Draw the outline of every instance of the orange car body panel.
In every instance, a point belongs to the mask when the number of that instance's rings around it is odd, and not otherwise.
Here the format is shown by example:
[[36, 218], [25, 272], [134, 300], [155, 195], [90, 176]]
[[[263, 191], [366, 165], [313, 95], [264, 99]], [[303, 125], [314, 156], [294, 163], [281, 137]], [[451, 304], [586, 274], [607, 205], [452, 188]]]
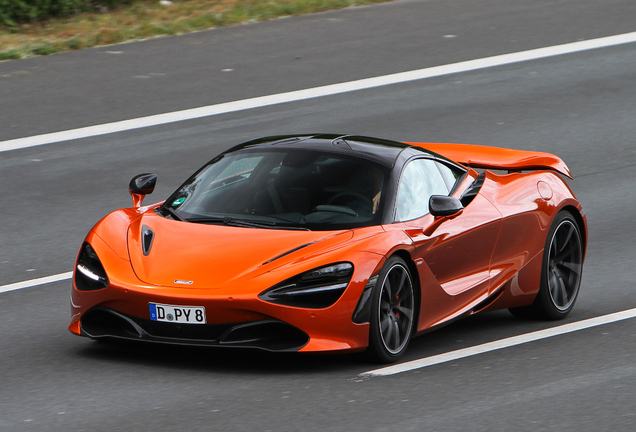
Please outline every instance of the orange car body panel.
[[[539, 288], [541, 264], [546, 234], [555, 215], [566, 207], [578, 213], [584, 237], [587, 232], [587, 223], [581, 207], [564, 181], [551, 170], [570, 176], [569, 170], [558, 157], [542, 153], [453, 144], [415, 144], [468, 166], [512, 170], [540, 169], [530, 173], [512, 173], [503, 175], [487, 172], [480, 193], [460, 214], [453, 217], [436, 218], [429, 214], [412, 221], [338, 231], [307, 231], [273, 230], [187, 223], [164, 218], [153, 212], [158, 205], [117, 210], [98, 222], [85, 238], [93, 247], [107, 271], [110, 283], [109, 288], [93, 291], [78, 291], [74, 279], [71, 298], [72, 316], [69, 331], [81, 335], [80, 320], [83, 314], [97, 306], [110, 307], [122, 313], [149, 319], [148, 302], [206, 307], [208, 323], [246, 322], [267, 319], [280, 320], [301, 330], [309, 336], [309, 342], [301, 348], [302, 352], [322, 351], [361, 350], [368, 346], [369, 324], [357, 324], [352, 321], [352, 314], [370, 277], [377, 275], [386, 259], [397, 252], [406, 258], [418, 285], [420, 302], [416, 332], [420, 334], [464, 316], [481, 311], [531, 304]], [[336, 262], [351, 262], [354, 266], [353, 277], [342, 297], [331, 306], [323, 309], [306, 309], [270, 303], [257, 297], [261, 292], [292, 276]], [[156, 234], [151, 255], [143, 256], [140, 243], [142, 226], [149, 226]], [[459, 197], [479, 174], [470, 169], [453, 195]], [[175, 280], [192, 281], [190, 285], [179, 285]]]

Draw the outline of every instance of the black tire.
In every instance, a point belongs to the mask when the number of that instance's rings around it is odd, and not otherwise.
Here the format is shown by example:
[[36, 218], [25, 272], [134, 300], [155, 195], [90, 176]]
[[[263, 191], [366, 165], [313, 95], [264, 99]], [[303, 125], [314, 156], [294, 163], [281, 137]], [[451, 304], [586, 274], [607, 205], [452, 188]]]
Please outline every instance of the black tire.
[[510, 311], [514, 316], [522, 318], [534, 318], [556, 320], [565, 318], [571, 311], [578, 295], [581, 280], [583, 261], [583, 244], [579, 226], [570, 213], [566, 211], [561, 211], [554, 220], [548, 234], [544, 251], [541, 275], [540, 289], [534, 302], [530, 306], [510, 309]]
[[412, 277], [407, 265], [401, 258], [394, 256], [385, 263], [380, 273], [372, 294], [372, 305], [371, 312], [368, 354], [373, 361], [385, 363], [395, 362], [403, 355], [407, 348], [413, 332], [416, 307], [416, 299]]

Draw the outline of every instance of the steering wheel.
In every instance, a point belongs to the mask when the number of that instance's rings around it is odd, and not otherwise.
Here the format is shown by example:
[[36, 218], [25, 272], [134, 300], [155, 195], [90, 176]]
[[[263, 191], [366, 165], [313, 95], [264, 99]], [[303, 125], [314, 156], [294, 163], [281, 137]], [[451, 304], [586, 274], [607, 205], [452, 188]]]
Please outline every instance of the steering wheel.
[[351, 191], [344, 191], [339, 193], [338, 193], [329, 200], [327, 204], [331, 205], [339, 199], [343, 197], [348, 196], [360, 201], [369, 208], [369, 211], [372, 211], [373, 207], [373, 202], [371, 199], [360, 193]]

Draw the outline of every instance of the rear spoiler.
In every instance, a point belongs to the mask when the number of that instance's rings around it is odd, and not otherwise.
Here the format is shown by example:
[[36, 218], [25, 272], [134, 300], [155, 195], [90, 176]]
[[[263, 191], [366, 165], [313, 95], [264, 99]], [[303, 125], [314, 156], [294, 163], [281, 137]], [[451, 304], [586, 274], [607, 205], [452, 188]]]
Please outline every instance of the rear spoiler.
[[512, 171], [531, 170], [553, 170], [572, 179], [572, 175], [566, 164], [558, 157], [549, 153], [530, 151], [507, 149], [495, 147], [477, 145], [436, 143], [407, 143], [436, 153], [456, 162], [473, 168], [496, 169]]

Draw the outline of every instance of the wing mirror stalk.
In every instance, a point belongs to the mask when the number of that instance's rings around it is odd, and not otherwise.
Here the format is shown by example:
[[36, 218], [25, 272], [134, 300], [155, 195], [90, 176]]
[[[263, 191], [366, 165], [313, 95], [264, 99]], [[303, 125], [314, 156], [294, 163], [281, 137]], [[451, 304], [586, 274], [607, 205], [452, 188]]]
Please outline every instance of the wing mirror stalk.
[[452, 219], [458, 216], [462, 213], [464, 208], [459, 199], [450, 196], [432, 195], [429, 200], [429, 208], [430, 212], [435, 218], [431, 225], [423, 231], [424, 235], [429, 236], [444, 222], [447, 220]]
[[135, 176], [130, 182], [129, 185], [129, 193], [131, 194], [133, 201], [133, 206], [137, 208], [141, 206], [145, 195], [151, 194], [154, 190], [156, 184], [157, 176], [151, 173], [146, 173]]

